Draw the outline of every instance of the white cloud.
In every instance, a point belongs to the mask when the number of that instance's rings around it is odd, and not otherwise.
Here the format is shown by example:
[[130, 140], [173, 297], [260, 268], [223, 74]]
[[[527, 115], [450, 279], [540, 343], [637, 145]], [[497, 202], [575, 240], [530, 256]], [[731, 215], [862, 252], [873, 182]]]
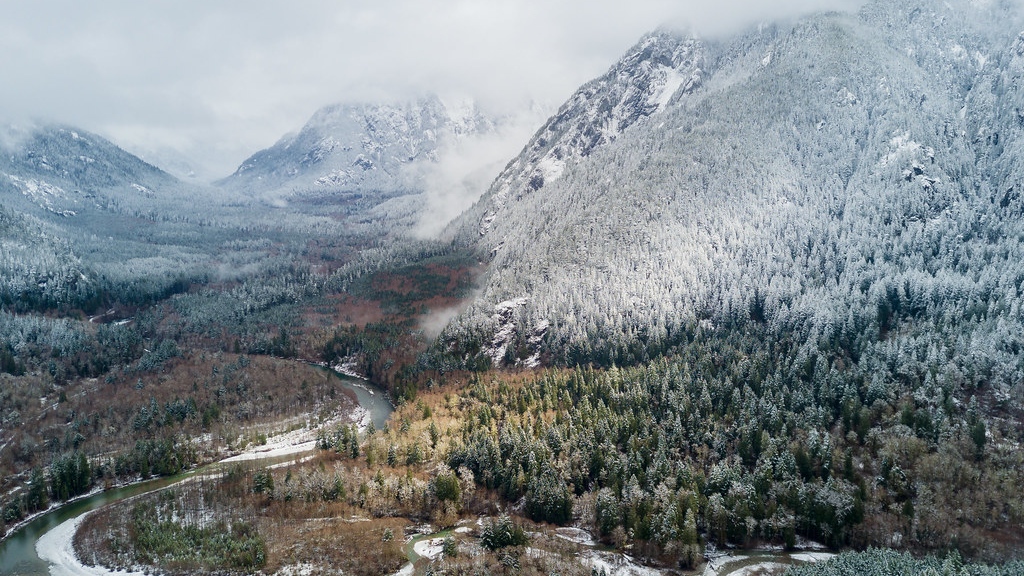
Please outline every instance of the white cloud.
[[474, 203], [486, 190], [508, 161], [519, 153], [523, 146], [546, 119], [547, 111], [539, 107], [534, 107], [502, 120], [496, 131], [471, 136], [457, 142], [445, 142], [440, 146], [438, 163], [423, 165], [427, 204], [414, 233], [424, 237], [434, 237], [453, 219]]
[[822, 8], [846, 8], [855, 4], [844, 0], [764, 2], [741, 1], [597, 0], [447, 0], [247, 1], [164, 0], [160, 1], [109, 0], [102, 2], [9, 0], [0, 23], [0, 51], [15, 56], [0, 60], [5, 89], [0, 92], [0, 111], [12, 118], [38, 117], [71, 123], [111, 137], [127, 148], [152, 151], [170, 150], [193, 157], [209, 176], [227, 175], [249, 154], [276, 141], [283, 133], [297, 129], [319, 107], [332, 102], [400, 98], [429, 91], [472, 94], [488, 106], [508, 112], [531, 100], [560, 102], [582, 83], [600, 74], [645, 32], [667, 22], [688, 24], [712, 34], [776, 16], [787, 17]]

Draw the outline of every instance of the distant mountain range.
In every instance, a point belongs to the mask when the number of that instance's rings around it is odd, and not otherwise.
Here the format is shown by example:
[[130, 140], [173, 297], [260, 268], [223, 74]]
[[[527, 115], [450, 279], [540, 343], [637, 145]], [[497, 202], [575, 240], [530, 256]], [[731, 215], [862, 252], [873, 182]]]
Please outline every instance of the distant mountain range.
[[128, 153], [101, 137], [70, 126], [50, 125], [21, 129], [12, 128], [0, 142], [4, 142], [0, 156], [0, 190], [5, 204], [45, 216], [57, 216], [68, 218], [93, 214], [99, 211], [130, 211], [158, 199], [171, 204], [182, 184], [174, 177]]
[[[5, 247], [1, 263], [10, 298], [25, 298], [38, 287], [89, 283], [97, 270], [112, 283], [156, 275], [171, 283], [178, 274], [200, 278], [210, 273], [203, 266], [223, 267], [214, 255], [222, 250], [222, 242], [272, 233], [278, 241], [305, 243], [295, 238], [330, 236], [342, 252], [332, 257], [351, 259], [357, 249], [340, 249], [340, 245], [366, 246], [393, 234], [409, 235], [432, 210], [428, 189], [448, 155], [456, 155], [475, 138], [499, 139], [506, 119], [490, 120], [471, 101], [447, 106], [433, 95], [402, 103], [332, 105], [318, 111], [297, 134], [284, 137], [275, 146], [253, 155], [232, 175], [211, 186], [183, 181], [127, 152], [102, 137], [73, 126], [46, 124], [7, 129], [0, 137], [0, 207], [8, 224], [0, 234]], [[454, 178], [475, 177], [488, 166], [470, 161]]]
[[232, 192], [184, 182], [125, 151], [104, 138], [73, 126], [40, 124], [29, 127], [8, 129], [0, 139], [0, 209], [5, 225], [0, 227], [0, 299], [15, 306], [40, 307], [74, 304], [92, 306], [105, 295], [144, 300], [187, 287], [190, 281], [207, 279], [219, 266], [217, 253], [224, 250], [223, 241], [247, 236], [247, 230], [269, 229], [265, 216], [252, 208], [253, 201]]
[[241, 164], [234, 174], [220, 181], [220, 185], [258, 195], [321, 195], [329, 193], [375, 192], [385, 194], [421, 192], [410, 169], [418, 163], [437, 161], [439, 148], [444, 141], [494, 129], [494, 122], [484, 116], [470, 103], [461, 108], [450, 109], [434, 95], [415, 100], [392, 104], [340, 104], [324, 107], [316, 113], [297, 134], [286, 135], [272, 147], [258, 152]]

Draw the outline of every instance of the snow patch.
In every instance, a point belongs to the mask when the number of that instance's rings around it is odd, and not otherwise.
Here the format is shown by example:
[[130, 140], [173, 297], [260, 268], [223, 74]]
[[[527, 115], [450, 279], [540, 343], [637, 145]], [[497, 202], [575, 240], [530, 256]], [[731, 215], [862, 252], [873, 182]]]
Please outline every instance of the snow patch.
[[145, 572], [134, 572], [114, 571], [101, 567], [84, 565], [78, 557], [73, 546], [73, 537], [79, 526], [88, 514], [83, 514], [62, 523], [39, 538], [36, 544], [36, 551], [40, 559], [50, 563], [49, 573], [53, 576], [144, 576]]
[[555, 535], [559, 538], [578, 544], [591, 547], [596, 546], [597, 542], [593, 538], [591, 534], [587, 531], [576, 527], [561, 527], [563, 528], [556, 528]]
[[[357, 371], [358, 364], [357, 359], [353, 356], [342, 358], [341, 362], [331, 367], [331, 369], [340, 374], [361, 380], [366, 381], [369, 379]], [[366, 388], [370, 394], [374, 394], [373, 390]]]
[[826, 552], [803, 552], [799, 553], [790, 554], [791, 559], [798, 562], [809, 563], [823, 562], [835, 557], [835, 554]]
[[395, 572], [393, 576], [413, 576], [415, 572], [414, 567], [412, 563], [406, 563], [399, 571]]
[[884, 167], [892, 162], [908, 156], [913, 157], [920, 156], [923, 150], [923, 155], [927, 158], [932, 158], [934, 155], [934, 149], [930, 148], [925, 148], [919, 143], [911, 138], [909, 131], [901, 133], [896, 133], [890, 140], [891, 151], [881, 158], [879, 162], [879, 166]]
[[674, 68], [664, 68], [665, 77], [661, 86], [654, 91], [648, 99], [648, 104], [657, 105], [657, 111], [661, 112], [667, 107], [671, 99], [679, 89], [690, 78]]
[[358, 433], [365, 433], [369, 428], [372, 421], [372, 417], [369, 411], [361, 406], [353, 411], [352, 419], [356, 426]]
[[729, 573], [729, 576], [757, 576], [767, 574], [782, 574], [785, 570], [789, 568], [789, 565], [776, 562], [767, 561], [751, 565], [745, 566], [735, 571]]
[[549, 154], [537, 164], [537, 171], [543, 179], [544, 183], [549, 183], [559, 178], [563, 173], [566, 166], [564, 161], [555, 158]]
[[308, 563], [300, 563], [292, 565], [284, 566], [275, 572], [275, 576], [310, 576], [317, 570], [318, 566]]
[[527, 303], [528, 297], [520, 297], [514, 299], [501, 302], [495, 305], [492, 319], [496, 325], [495, 332], [487, 352], [492, 360], [492, 365], [497, 366], [501, 364], [508, 346], [511, 342], [516, 330], [515, 311]]
[[641, 565], [628, 555], [610, 552], [587, 550], [580, 557], [581, 563], [598, 571], [604, 570], [610, 576], [661, 576], [670, 572]]
[[[265, 444], [261, 445], [250, 445], [241, 453], [222, 460], [224, 462], [234, 462], [247, 461], [310, 453], [314, 451], [316, 446], [317, 427], [311, 423], [297, 429], [269, 436]], [[363, 406], [357, 406], [349, 415], [334, 415], [330, 419], [320, 422], [318, 426], [325, 426], [345, 420], [357, 424], [357, 428], [362, 431], [367, 428], [371, 420], [370, 413]]]
[[414, 544], [413, 551], [418, 555], [426, 558], [433, 559], [441, 555], [443, 551], [443, 546], [444, 538], [433, 538], [419, 541]]
[[325, 187], [330, 186], [342, 186], [348, 184], [353, 180], [351, 172], [341, 169], [334, 170], [318, 178], [315, 182], [316, 185]]
[[300, 161], [300, 165], [313, 164], [323, 161], [340, 143], [331, 136], [327, 136], [319, 141], [313, 148], [306, 153]]
[[222, 462], [238, 462], [292, 455], [312, 451], [316, 445], [315, 439], [293, 444], [285, 442], [270, 442], [269, 440], [267, 445], [259, 446], [232, 457], [223, 460]]
[[69, 200], [67, 193], [61, 188], [41, 180], [31, 179], [23, 179], [13, 175], [5, 174], [21, 193], [42, 208], [55, 214], [66, 217], [76, 216], [76, 211], [63, 209], [55, 205], [55, 201], [64, 200]]

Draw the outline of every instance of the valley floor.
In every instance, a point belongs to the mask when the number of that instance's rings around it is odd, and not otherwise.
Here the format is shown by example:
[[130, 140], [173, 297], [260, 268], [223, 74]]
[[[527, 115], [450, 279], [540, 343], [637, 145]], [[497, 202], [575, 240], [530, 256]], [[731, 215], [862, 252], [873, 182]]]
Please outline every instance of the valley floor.
[[[518, 496], [498, 479], [503, 467], [477, 467], [466, 451], [493, 434], [497, 443], [477, 455], [521, 449], [525, 452], [498, 461], [533, 462], [570, 470], [575, 458], [588, 456], [570, 422], [594, 419], [570, 395], [607, 402], [609, 407], [629, 402], [632, 418], [644, 419], [627, 391], [641, 370], [606, 372], [567, 371], [475, 374], [428, 389], [396, 409], [385, 426], [361, 429], [327, 421], [315, 431], [315, 453], [298, 461], [272, 465], [247, 457], [233, 459], [217, 477], [103, 509], [81, 525], [77, 547], [111, 569], [159, 568], [170, 573], [260, 572], [270, 574], [328, 574], [340, 569], [347, 574], [471, 574], [591, 574], [591, 568], [624, 575], [682, 574], [733, 575], [775, 574], [791, 566], [827, 560], [835, 553], [796, 534], [794, 551], [783, 550], [786, 533], [779, 533], [768, 548], [758, 549], [771, 538], [755, 537], [727, 554], [711, 554], [708, 564], [700, 558], [716, 544], [728, 550], [735, 526], [716, 520], [714, 505], [735, 506], [713, 489], [720, 464], [698, 473], [699, 450], [684, 459], [703, 480], [699, 491], [659, 486], [633, 494], [627, 481], [619, 501], [613, 491], [551, 492], [538, 509], [538, 495], [548, 489], [534, 481], [523, 481]], [[216, 535], [229, 527], [253, 545], [241, 565], [225, 566], [212, 559], [230, 557], [226, 552], [200, 553], [196, 550], [219, 550]], [[504, 517], [526, 537], [520, 543], [489, 545]], [[625, 447], [605, 446], [606, 458], [621, 450], [628, 462], [645, 435], [624, 435]], [[657, 517], [677, 524], [672, 539], [661, 545], [651, 527]], [[310, 429], [297, 436], [267, 439], [268, 452], [288, 450], [286, 438], [308, 442]], [[615, 526], [602, 525], [602, 510], [615, 509]], [[751, 510], [745, 526], [770, 525]], [[829, 484], [812, 477], [802, 479], [810, 491]], [[568, 517], [557, 517], [560, 494], [567, 498]], [[686, 514], [657, 516], [674, 505], [686, 506]], [[728, 498], [744, 482], [739, 475], [726, 486]], [[844, 479], [842, 459], [829, 472]], [[608, 425], [618, 425], [611, 411], [602, 416]], [[514, 430], [529, 431], [524, 437], [508, 436]], [[906, 474], [920, 474], [910, 460]], [[640, 517], [630, 511], [648, 506]], [[633, 521], [629, 534], [620, 528]], [[643, 464], [652, 474], [657, 465]]]

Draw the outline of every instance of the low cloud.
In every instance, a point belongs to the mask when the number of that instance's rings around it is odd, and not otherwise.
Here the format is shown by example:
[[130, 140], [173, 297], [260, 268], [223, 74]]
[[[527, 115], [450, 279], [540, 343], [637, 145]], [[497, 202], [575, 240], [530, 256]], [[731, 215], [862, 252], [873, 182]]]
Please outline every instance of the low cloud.
[[4, 149], [13, 150], [18, 149], [23, 141], [35, 128], [35, 124], [30, 121], [11, 121], [9, 120], [0, 124], [0, 148]]
[[510, 159], [514, 158], [547, 118], [547, 110], [537, 105], [518, 114], [501, 118], [495, 131], [475, 135], [460, 140], [443, 143], [439, 151], [439, 161], [422, 167], [427, 200], [426, 208], [413, 232], [420, 237], [436, 237], [448, 223], [479, 199]]
[[48, 1], [14, 0], [4, 3], [4, 17], [0, 22], [0, 50], [19, 57], [0, 59], [5, 89], [0, 92], [0, 109], [7, 115], [67, 122], [112, 138], [127, 149], [153, 153], [171, 149], [194, 160], [197, 174], [223, 176], [231, 173], [243, 159], [303, 124], [314, 111], [328, 103], [403, 99], [426, 92], [471, 94], [493, 108], [510, 114], [525, 101], [561, 102], [586, 81], [601, 74], [644, 33], [667, 23], [709, 34], [728, 32], [764, 19], [790, 18], [815, 10], [856, 8], [860, 3], [843, 0], [740, 1], [621, 0], [443, 0], [428, 3], [417, 0], [297, 0], [289, 3], [233, 0], [212, 3], [198, 0], [153, 1], [111, 0], [96, 4], [67, 0]]
[[430, 341], [436, 339], [448, 325], [451, 321], [462, 313], [475, 301], [481, 296], [480, 288], [476, 288], [459, 303], [455, 305], [434, 310], [419, 319], [419, 327]]
[[419, 320], [419, 325], [425, 336], [428, 340], [433, 340], [437, 338], [448, 324], [464, 310], [465, 306], [454, 306], [444, 308], [431, 312]]
[[761, 23], [790, 20], [814, 13], [831, 11], [854, 12], [865, 4], [867, 0], [784, 0], [768, 2], [762, 2], [747, 0], [723, 0], [713, 1], [686, 0], [675, 3], [676, 7], [665, 19], [666, 24], [682, 28], [692, 29], [699, 35], [712, 37], [737, 33], [748, 27]]

